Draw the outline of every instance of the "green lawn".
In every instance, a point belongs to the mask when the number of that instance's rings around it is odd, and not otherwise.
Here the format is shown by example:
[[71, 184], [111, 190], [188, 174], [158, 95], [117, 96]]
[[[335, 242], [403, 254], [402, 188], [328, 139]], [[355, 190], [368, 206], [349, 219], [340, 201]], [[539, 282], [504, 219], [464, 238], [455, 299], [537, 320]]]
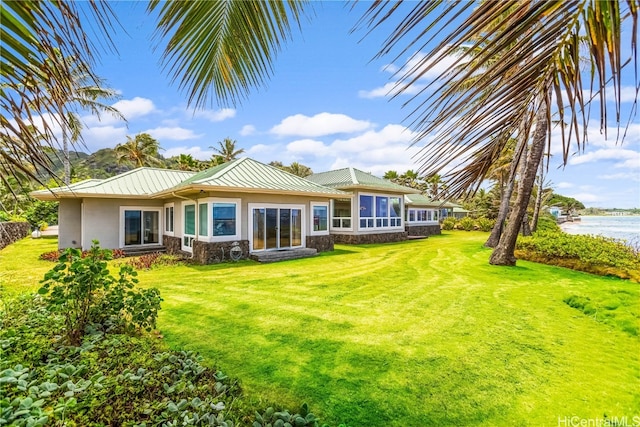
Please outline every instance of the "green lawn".
[[[424, 240], [384, 245], [338, 246], [335, 252], [308, 259], [261, 265], [249, 261], [215, 266], [172, 266], [139, 273], [141, 285], [159, 287], [164, 300], [158, 325], [169, 344], [196, 350], [229, 375], [240, 378], [248, 394], [295, 408], [304, 401], [327, 423], [355, 426], [505, 425], [556, 426], [574, 416], [587, 420], [626, 418], [630, 424], [640, 420], [640, 286], [621, 279], [604, 278], [555, 267], [519, 261], [517, 267], [497, 267], [487, 264], [490, 251], [482, 248], [485, 233], [451, 232]], [[0, 252], [0, 280], [7, 293], [37, 288], [35, 282], [53, 264], [35, 260], [38, 254], [50, 249], [51, 241], [23, 240]], [[589, 301], [590, 310], [571, 307], [563, 299]]]

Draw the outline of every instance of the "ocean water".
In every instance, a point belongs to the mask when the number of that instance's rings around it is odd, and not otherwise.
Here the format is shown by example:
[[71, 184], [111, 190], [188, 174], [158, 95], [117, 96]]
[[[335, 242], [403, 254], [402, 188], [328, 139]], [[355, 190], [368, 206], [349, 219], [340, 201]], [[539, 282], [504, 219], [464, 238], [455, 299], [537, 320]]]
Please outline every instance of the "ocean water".
[[600, 235], [626, 241], [633, 246], [640, 247], [640, 216], [582, 216], [581, 221], [564, 223], [560, 226], [564, 232], [571, 234], [583, 234]]

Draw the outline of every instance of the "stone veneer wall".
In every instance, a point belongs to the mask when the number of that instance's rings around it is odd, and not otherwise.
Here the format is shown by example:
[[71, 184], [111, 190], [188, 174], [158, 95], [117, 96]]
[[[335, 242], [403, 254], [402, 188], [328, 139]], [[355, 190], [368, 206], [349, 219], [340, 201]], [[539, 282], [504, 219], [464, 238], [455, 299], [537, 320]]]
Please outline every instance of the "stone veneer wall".
[[406, 227], [409, 236], [424, 236], [437, 235], [441, 234], [441, 228], [439, 224], [435, 225], [411, 225]]
[[344, 234], [335, 234], [334, 237], [335, 243], [352, 244], [386, 243], [403, 241], [407, 239], [408, 234], [405, 230], [404, 232], [383, 233], [373, 234], [348, 235]]
[[28, 236], [31, 230], [30, 224], [27, 222], [0, 222], [0, 250], [14, 242]]
[[319, 252], [334, 251], [334, 235], [323, 235], [321, 236], [306, 236], [306, 247], [315, 249]]
[[[193, 241], [193, 259], [202, 264], [209, 264], [222, 262], [231, 260], [230, 255], [230, 251], [236, 242], [209, 242]], [[246, 259], [249, 255], [249, 240], [242, 240], [237, 241], [242, 251], [241, 259]]]
[[166, 249], [168, 254], [177, 255], [182, 255], [185, 253], [181, 249], [181, 238], [172, 236], [163, 235], [163, 244]]

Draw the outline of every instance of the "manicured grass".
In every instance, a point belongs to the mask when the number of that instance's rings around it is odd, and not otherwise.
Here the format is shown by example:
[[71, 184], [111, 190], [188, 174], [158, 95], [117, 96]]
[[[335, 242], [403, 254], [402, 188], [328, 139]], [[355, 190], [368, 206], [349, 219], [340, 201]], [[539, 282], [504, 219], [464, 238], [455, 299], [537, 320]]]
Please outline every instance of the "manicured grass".
[[[248, 394], [284, 404], [294, 410], [303, 400], [326, 422], [333, 425], [343, 422], [351, 426], [504, 425], [557, 426], [563, 418], [597, 419], [640, 416], [640, 288], [638, 284], [522, 261], [512, 268], [488, 265], [489, 250], [482, 248], [486, 233], [448, 232], [442, 236], [396, 244], [337, 247], [337, 251], [309, 259], [262, 265], [251, 262], [213, 266], [171, 266], [140, 272], [141, 285], [158, 287], [164, 299], [159, 325], [169, 344], [196, 350], [228, 374], [240, 378]], [[7, 288], [36, 289], [26, 282], [53, 264], [32, 261], [50, 248], [33, 249], [45, 241], [22, 241], [0, 253], [0, 279]], [[18, 253], [24, 268], [36, 263], [21, 285], [19, 272], [8, 273], [12, 281], [7, 283], [5, 264], [13, 269]]]

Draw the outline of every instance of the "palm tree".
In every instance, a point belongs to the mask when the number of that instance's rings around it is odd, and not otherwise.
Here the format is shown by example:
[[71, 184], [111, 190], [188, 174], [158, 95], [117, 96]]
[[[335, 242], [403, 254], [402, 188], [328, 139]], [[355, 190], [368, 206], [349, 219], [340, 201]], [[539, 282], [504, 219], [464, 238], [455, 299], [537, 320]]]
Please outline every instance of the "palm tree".
[[312, 169], [305, 165], [301, 164], [297, 162], [292, 162], [291, 165], [281, 168], [284, 170], [294, 175], [305, 178], [313, 174]]
[[393, 182], [396, 182], [399, 178], [398, 172], [393, 170], [388, 170], [383, 176], [383, 178], [389, 180]]
[[176, 160], [177, 164], [177, 169], [185, 171], [195, 171], [200, 170], [200, 162], [194, 158], [189, 154], [179, 154]]
[[[593, 83], [594, 97], [600, 101], [601, 127], [606, 133], [607, 93], [613, 86], [618, 127], [620, 123], [619, 112], [622, 64], [621, 51], [621, 22], [626, 16], [632, 20], [633, 34], [637, 34], [638, 0], [631, 0], [625, 5], [615, 1], [581, 0], [569, 2], [526, 1], [518, 2], [421, 2], [416, 4], [392, 31], [378, 55], [383, 56], [397, 48], [403, 52], [417, 44], [423, 46], [427, 38], [433, 46], [417, 64], [400, 76], [397, 93], [404, 92], [442, 60], [459, 52], [460, 46], [472, 45], [468, 53], [457, 57], [457, 64], [467, 63], [465, 67], [455, 67], [437, 78], [407, 104], [418, 103], [409, 117], [418, 135], [416, 142], [430, 136], [437, 135], [424, 145], [421, 170], [436, 174], [453, 164], [464, 165], [449, 175], [450, 192], [455, 196], [461, 195], [470, 188], [477, 187], [510, 139], [516, 137], [529, 143], [528, 155], [517, 154], [525, 163], [516, 200], [505, 229], [491, 257], [492, 264], [512, 265], [516, 262], [513, 254], [519, 228], [525, 213], [544, 146], [548, 140], [551, 121], [554, 111], [562, 122], [571, 123], [561, 130], [565, 164], [574, 142], [580, 150], [586, 137], [587, 111], [591, 98], [582, 95], [592, 88], [584, 86]], [[374, 2], [360, 22], [374, 29], [396, 18], [403, 8], [394, 2]], [[633, 60], [637, 61], [637, 44], [634, 36], [630, 41]], [[588, 66], [584, 68], [582, 43], [588, 46]], [[592, 78], [583, 79], [581, 73], [586, 68]], [[468, 85], [468, 78], [477, 77], [472, 86]]]
[[[85, 108], [75, 102], [68, 102], [78, 95], [77, 75], [80, 69], [86, 81], [100, 82], [92, 67], [95, 63], [94, 47], [86, 36], [85, 28], [89, 27], [100, 35], [105, 47], [113, 47], [108, 29], [114, 16], [107, 2], [88, 2], [81, 15], [77, 2], [30, 1], [3, 2], [0, 9], [2, 14], [0, 31], [3, 47], [0, 53], [3, 66], [2, 87], [0, 97], [0, 180], [9, 186], [6, 177], [24, 174], [26, 178], [42, 182], [35, 170], [43, 170], [54, 177], [50, 159], [44, 151], [45, 147], [56, 148], [60, 146], [55, 133], [56, 128], [73, 129], [74, 112]], [[23, 170], [21, 165], [25, 162], [35, 166], [30, 172]], [[15, 144], [16, 136], [21, 141], [20, 145]]]
[[127, 142], [116, 145], [114, 150], [117, 157], [118, 163], [128, 162], [132, 163], [135, 167], [152, 166], [160, 165], [159, 151], [161, 148], [158, 141], [146, 133], [140, 133], [133, 137], [127, 136]]
[[218, 164], [230, 161], [236, 159], [238, 155], [244, 153], [244, 149], [236, 149], [237, 142], [229, 138], [226, 138], [222, 141], [218, 141], [218, 147], [209, 146], [209, 148], [215, 152], [214, 157], [215, 163]]
[[[62, 58], [60, 50], [56, 50], [56, 54], [60, 56], [57, 62], [66, 64], [71, 72], [71, 81], [66, 82], [69, 86], [66, 98], [57, 97], [59, 103], [58, 110], [61, 115], [67, 114], [67, 119], [61, 122], [62, 130], [62, 138], [64, 174], [63, 179], [66, 185], [70, 184], [71, 170], [69, 152], [69, 142], [76, 143], [81, 137], [82, 123], [77, 113], [69, 110], [68, 105], [75, 105], [82, 110], [88, 110], [93, 114], [99, 116], [102, 112], [107, 112], [125, 120], [123, 115], [115, 108], [99, 101], [100, 99], [111, 100], [118, 98], [118, 93], [114, 90], [106, 87], [103, 79], [91, 75], [76, 64], [75, 58], [71, 57]], [[65, 84], [60, 82], [56, 87]]]

